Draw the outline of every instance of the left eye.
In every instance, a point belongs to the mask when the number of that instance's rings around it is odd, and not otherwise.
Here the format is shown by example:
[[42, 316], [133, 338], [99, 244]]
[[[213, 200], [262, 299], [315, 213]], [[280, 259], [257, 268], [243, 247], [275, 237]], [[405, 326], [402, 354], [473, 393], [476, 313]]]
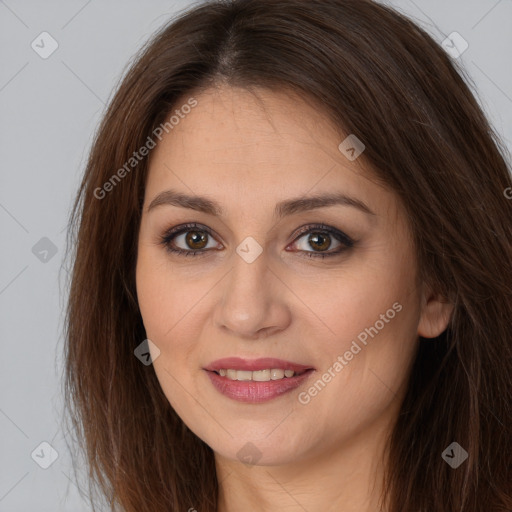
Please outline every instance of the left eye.
[[[314, 248], [321, 252], [328, 250], [331, 246], [334, 238], [331, 234], [318, 231], [311, 231], [305, 235], [303, 235], [296, 240], [304, 239], [300, 248], [301, 244], [297, 244], [297, 241], [295, 242], [300, 250], [308, 251], [308, 249]], [[337, 241], [339, 246], [342, 246], [341, 242], [334, 240]]]
[[[334, 228], [323, 225], [318, 225], [302, 230], [299, 237], [295, 240], [294, 245], [302, 239], [304, 239], [303, 246], [298, 249], [304, 252], [306, 257], [324, 257], [337, 255], [354, 246], [354, 241], [344, 233]], [[333, 239], [338, 242], [337, 250], [326, 251], [332, 247]], [[310, 251], [311, 247], [316, 250]]]

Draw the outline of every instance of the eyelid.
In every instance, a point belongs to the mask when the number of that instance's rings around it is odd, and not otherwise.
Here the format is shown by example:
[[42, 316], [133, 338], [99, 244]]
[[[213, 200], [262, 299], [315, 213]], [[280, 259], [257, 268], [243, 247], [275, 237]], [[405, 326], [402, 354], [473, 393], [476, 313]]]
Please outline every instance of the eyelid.
[[194, 230], [200, 231], [204, 231], [213, 237], [214, 235], [212, 230], [208, 227], [204, 225], [197, 223], [185, 223], [168, 229], [164, 231], [164, 237], [169, 237], [173, 235], [177, 235], [185, 232]]
[[339, 241], [344, 244], [351, 247], [357, 242], [342, 231], [338, 229], [328, 225], [320, 223], [314, 223], [312, 224], [306, 224], [298, 228], [294, 234], [294, 242], [299, 238], [305, 234], [312, 232], [325, 232], [333, 236]]

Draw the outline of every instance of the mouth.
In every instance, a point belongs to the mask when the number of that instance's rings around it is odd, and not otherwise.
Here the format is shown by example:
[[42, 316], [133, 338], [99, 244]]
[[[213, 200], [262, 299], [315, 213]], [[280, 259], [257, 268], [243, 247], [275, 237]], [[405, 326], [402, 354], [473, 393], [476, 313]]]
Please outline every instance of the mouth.
[[222, 394], [232, 399], [243, 402], [256, 403], [263, 402], [280, 396], [296, 388], [305, 382], [315, 370], [313, 367], [279, 359], [271, 358], [263, 358], [255, 360], [247, 360], [239, 358], [225, 358], [215, 361], [204, 368], [213, 385]]

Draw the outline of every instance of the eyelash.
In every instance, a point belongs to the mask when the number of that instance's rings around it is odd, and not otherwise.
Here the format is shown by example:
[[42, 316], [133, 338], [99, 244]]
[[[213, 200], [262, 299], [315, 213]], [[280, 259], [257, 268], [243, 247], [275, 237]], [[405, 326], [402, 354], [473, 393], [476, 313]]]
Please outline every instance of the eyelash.
[[[345, 246], [333, 252], [326, 253], [310, 251], [299, 251], [307, 254], [303, 257], [316, 258], [324, 258], [339, 255], [345, 251], [353, 247], [355, 243], [351, 238], [344, 233], [332, 227], [322, 224], [314, 224], [306, 227], [298, 233], [294, 241], [295, 242], [306, 234], [315, 233], [327, 234], [330, 235]], [[203, 255], [210, 250], [201, 249], [197, 250], [186, 250], [172, 247], [171, 243], [174, 238], [179, 235], [191, 231], [196, 231], [205, 232], [214, 239], [212, 231], [208, 228], [195, 223], [191, 223], [171, 228], [164, 233], [160, 238], [160, 242], [168, 252], [174, 254], [182, 256], [189, 256]]]

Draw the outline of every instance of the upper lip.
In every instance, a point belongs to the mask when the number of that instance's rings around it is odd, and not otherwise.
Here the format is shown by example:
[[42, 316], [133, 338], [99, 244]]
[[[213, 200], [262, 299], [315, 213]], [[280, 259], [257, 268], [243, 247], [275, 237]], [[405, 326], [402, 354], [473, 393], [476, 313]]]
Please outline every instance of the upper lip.
[[312, 366], [304, 365], [280, 359], [274, 358], [245, 359], [238, 357], [229, 357], [216, 360], [207, 365], [204, 369], [210, 371], [218, 371], [221, 369], [232, 369], [246, 371], [255, 371], [269, 369], [274, 369], [293, 370], [295, 373], [314, 368]]

